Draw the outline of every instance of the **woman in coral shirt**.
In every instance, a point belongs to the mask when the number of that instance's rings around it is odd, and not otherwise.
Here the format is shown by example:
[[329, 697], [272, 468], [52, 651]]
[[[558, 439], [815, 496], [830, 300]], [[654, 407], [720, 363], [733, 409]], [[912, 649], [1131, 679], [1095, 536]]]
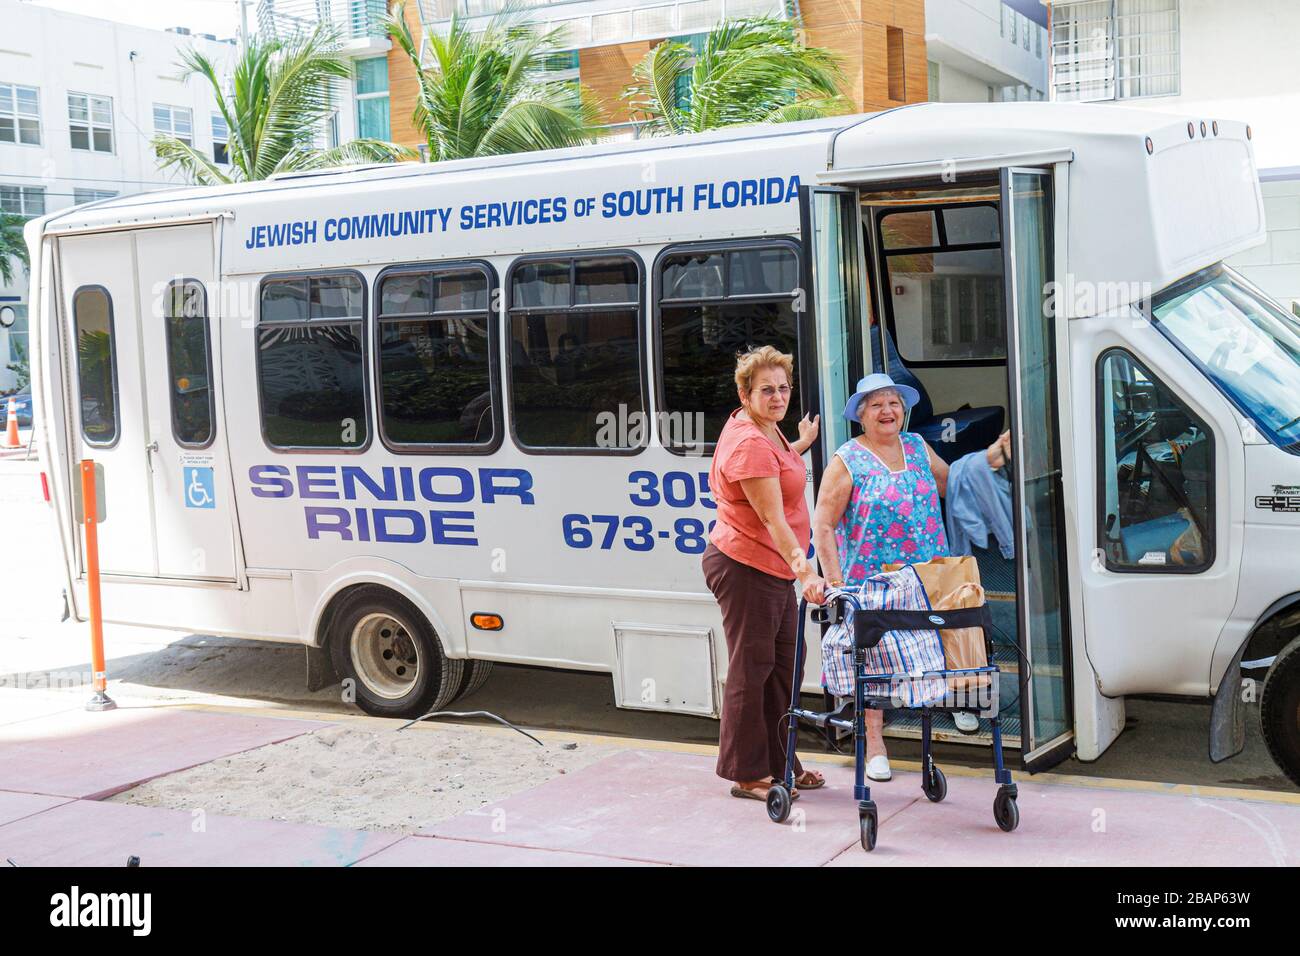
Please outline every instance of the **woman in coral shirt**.
[[[702, 561], [706, 582], [720, 605], [729, 655], [721, 721], [717, 775], [733, 782], [732, 796], [765, 800], [770, 785], [785, 772], [784, 740], [778, 728], [790, 701], [800, 592], [815, 604], [823, 601], [824, 583], [808, 560], [811, 521], [806, 504], [806, 470], [801, 455], [818, 436], [818, 419], [805, 417], [799, 424], [800, 440], [790, 444], [778, 429], [790, 402], [793, 358], [767, 345], [739, 355], [734, 377], [742, 407], [731, 414], [719, 437], [710, 472], [710, 486], [719, 509]], [[796, 787], [813, 790], [826, 782], [820, 773], [803, 770], [796, 759]]]

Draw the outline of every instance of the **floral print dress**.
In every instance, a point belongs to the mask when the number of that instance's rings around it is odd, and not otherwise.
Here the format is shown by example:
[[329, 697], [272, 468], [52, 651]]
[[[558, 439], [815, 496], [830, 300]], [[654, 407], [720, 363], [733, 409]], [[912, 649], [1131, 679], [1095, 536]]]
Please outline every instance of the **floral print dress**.
[[917, 434], [904, 432], [900, 436], [904, 457], [904, 468], [897, 472], [890, 471], [883, 461], [856, 439], [845, 442], [836, 452], [847, 468], [853, 481], [852, 497], [835, 531], [841, 566], [847, 585], [858, 586], [889, 563], [917, 563], [949, 554], [937, 488], [923, 440]]

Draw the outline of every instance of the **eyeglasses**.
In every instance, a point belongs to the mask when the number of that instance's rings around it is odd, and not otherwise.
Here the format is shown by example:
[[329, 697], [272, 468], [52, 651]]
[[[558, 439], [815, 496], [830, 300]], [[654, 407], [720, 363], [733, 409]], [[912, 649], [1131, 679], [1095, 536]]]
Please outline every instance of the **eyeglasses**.
[[788, 398], [792, 390], [790, 385], [783, 385], [778, 387], [766, 386], [751, 390], [757, 392], [765, 399], [770, 399], [774, 397], [778, 394], [784, 398]]

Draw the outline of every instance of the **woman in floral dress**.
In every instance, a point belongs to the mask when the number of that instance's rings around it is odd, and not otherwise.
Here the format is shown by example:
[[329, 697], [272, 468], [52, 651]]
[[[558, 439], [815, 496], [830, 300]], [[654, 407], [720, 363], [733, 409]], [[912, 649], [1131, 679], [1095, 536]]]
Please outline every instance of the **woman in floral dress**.
[[[822, 480], [813, 521], [813, 542], [828, 587], [858, 586], [890, 563], [918, 563], [949, 554], [939, 498], [945, 494], [949, 467], [918, 434], [902, 431], [904, 415], [920, 398], [914, 388], [894, 383], [887, 374], [875, 374], [864, 377], [845, 407], [844, 418], [862, 424], [863, 434], [844, 443], [836, 452]], [[877, 709], [866, 712], [868, 777], [879, 782], [891, 776], [883, 735], [883, 713]], [[1005, 432], [986, 450], [990, 466], [997, 470], [1009, 457], [1009, 432]]]

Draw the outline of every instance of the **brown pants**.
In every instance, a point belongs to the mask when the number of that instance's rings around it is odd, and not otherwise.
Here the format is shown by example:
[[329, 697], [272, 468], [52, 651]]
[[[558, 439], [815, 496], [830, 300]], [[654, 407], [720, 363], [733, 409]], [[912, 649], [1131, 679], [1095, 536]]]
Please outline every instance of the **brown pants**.
[[[789, 706], [795, 657], [798, 599], [793, 582], [771, 575], [731, 559], [710, 543], [703, 554], [702, 563], [707, 584], [720, 605], [729, 657], [722, 710], [717, 775], [730, 781], [755, 781], [770, 776], [780, 779], [784, 775], [787, 724], [784, 718]], [[795, 775], [803, 771], [796, 758]]]

